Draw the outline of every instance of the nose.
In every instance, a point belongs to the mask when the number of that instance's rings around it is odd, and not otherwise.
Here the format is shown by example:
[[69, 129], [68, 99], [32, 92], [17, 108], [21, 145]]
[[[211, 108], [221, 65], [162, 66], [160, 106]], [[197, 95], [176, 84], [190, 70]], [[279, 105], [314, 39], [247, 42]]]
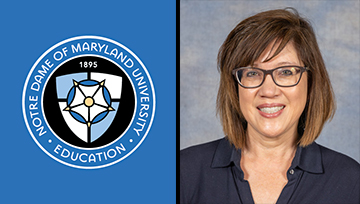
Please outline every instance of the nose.
[[262, 97], [266, 97], [271, 98], [278, 96], [280, 94], [280, 90], [279, 88], [274, 82], [270, 74], [268, 74], [265, 78], [265, 79], [263, 83], [260, 87], [259, 91], [259, 95]]

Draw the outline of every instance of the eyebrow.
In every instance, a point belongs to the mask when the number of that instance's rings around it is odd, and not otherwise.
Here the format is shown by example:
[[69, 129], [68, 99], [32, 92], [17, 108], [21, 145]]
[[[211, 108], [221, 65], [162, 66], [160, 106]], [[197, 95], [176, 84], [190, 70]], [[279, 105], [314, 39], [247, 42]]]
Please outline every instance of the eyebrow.
[[297, 65], [298, 63], [291, 62], [285, 61], [283, 62], [279, 62], [281, 63], [276, 64], [277, 66], [288, 65]]
[[[275, 65], [276, 67], [280, 66], [289, 65], [297, 65], [298, 63], [286, 61], [282, 61], [284, 62], [280, 62]], [[255, 63], [254, 64], [253, 66], [255, 67], [258, 67], [259, 64]]]

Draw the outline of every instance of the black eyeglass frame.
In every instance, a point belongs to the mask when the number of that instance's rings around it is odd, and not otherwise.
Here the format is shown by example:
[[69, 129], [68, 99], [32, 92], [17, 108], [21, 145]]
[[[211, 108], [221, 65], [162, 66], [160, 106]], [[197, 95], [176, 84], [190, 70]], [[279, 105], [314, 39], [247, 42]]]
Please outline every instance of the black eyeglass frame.
[[[252, 67], [240, 67], [233, 70], [232, 71], [233, 76], [234, 74], [235, 79], [241, 87], [246, 88], [257, 88], [261, 86], [265, 80], [266, 76], [270, 74], [273, 81], [277, 86], [282, 87], [291, 87], [295, 86], [300, 82], [303, 72], [304, 72], [310, 69], [307, 67], [296, 66], [294, 65], [288, 66], [282, 66], [269, 70], [264, 70], [260, 68]], [[292, 85], [281, 85], [277, 84], [272, 73], [276, 70], [279, 69], [284, 68], [288, 68], [290, 67], [295, 67], [300, 69], [300, 75], [299, 79], [296, 84]], [[244, 86], [240, 81], [238, 75], [237, 77], [237, 72], [242, 69], [243, 69], [245, 68], [250, 69], [248, 68], [259, 70], [263, 72], [264, 74], [262, 82], [257, 86], [251, 87]]]

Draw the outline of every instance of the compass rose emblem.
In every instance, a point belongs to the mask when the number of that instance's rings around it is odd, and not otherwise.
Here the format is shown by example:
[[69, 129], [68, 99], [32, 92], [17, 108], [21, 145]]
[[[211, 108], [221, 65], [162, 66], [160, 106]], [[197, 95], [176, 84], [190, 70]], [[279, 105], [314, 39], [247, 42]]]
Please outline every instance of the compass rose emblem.
[[99, 82], [92, 80], [84, 80], [80, 82], [73, 80], [74, 86], [70, 90], [67, 99], [67, 107], [63, 110], [69, 112], [75, 120], [81, 123], [85, 124], [90, 128], [92, 124], [98, 123], [102, 120], [108, 115], [109, 111], [114, 111], [114, 108], [111, 107], [111, 99], [110, 94], [105, 86], [105, 81]]
[[80, 73], [65, 75], [57, 77], [57, 93], [61, 112], [65, 121], [73, 133], [82, 140], [87, 143], [93, 142], [103, 135], [104, 132], [108, 129], [116, 114], [119, 104], [121, 94], [122, 78], [111, 74], [98, 73], [92, 72], [94, 73]]

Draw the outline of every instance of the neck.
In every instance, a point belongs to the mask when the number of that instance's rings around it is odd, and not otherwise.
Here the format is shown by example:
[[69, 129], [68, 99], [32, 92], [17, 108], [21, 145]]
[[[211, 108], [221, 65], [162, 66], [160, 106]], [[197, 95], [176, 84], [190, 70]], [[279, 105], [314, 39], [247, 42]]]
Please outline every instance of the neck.
[[292, 159], [294, 155], [296, 148], [296, 142], [297, 134], [293, 134], [286, 136], [282, 136], [271, 138], [255, 134], [251, 134], [251, 131], [248, 131], [246, 146], [243, 150], [244, 154], [250, 155], [256, 158], [271, 159], [272, 161], [277, 160]]

